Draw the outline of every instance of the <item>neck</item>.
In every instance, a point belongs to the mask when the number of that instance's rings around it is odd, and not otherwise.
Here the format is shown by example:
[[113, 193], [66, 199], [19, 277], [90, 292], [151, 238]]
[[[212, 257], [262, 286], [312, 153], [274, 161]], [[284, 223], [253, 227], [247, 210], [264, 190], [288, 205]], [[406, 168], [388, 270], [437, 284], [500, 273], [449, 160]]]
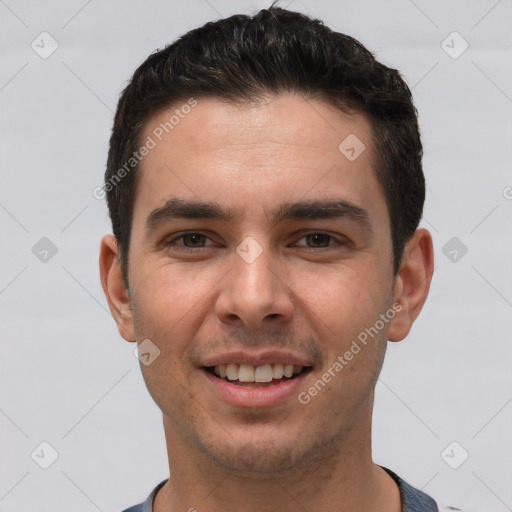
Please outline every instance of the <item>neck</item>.
[[245, 512], [271, 512], [278, 510], [285, 512], [300, 510], [335, 510], [341, 512], [351, 512], [356, 509], [379, 512], [401, 512], [399, 489], [389, 475], [381, 468], [373, 463], [371, 456], [371, 413], [365, 428], [357, 424], [332, 445], [328, 455], [302, 466], [297, 466], [288, 472], [264, 473], [237, 472], [220, 466], [195, 447], [177, 431], [172, 423], [164, 418], [164, 425], [171, 471], [171, 477], [158, 493], [154, 502], [154, 512], [198, 511], [203, 512], [220, 512], [229, 509]]

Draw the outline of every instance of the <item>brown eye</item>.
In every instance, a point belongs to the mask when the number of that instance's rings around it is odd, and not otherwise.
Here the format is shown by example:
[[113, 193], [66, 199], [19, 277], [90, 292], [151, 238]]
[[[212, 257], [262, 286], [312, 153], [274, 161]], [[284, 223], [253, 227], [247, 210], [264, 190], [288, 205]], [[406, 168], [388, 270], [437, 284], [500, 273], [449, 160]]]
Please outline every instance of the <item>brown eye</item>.
[[328, 247], [330, 244], [331, 236], [321, 233], [316, 233], [312, 234], [306, 235], [306, 239], [309, 247]]
[[183, 235], [180, 237], [183, 241], [183, 245], [187, 247], [203, 247], [205, 242], [206, 238], [205, 236], [199, 233], [190, 233], [188, 234]]
[[196, 249], [210, 249], [215, 245], [211, 239], [211, 238], [206, 235], [199, 232], [189, 232], [187, 233], [183, 233], [179, 235], [176, 234], [173, 238], [166, 241], [165, 244], [166, 249], [173, 251], [190, 252], [197, 252]]

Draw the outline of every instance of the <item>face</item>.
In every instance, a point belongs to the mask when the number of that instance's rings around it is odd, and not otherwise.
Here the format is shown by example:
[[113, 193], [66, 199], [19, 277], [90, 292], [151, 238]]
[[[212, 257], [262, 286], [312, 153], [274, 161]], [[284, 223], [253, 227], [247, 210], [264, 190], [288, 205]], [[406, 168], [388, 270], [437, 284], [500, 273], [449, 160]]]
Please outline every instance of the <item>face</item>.
[[[129, 257], [129, 283], [124, 313], [114, 313], [122, 335], [129, 340], [151, 340], [151, 351], [161, 351], [151, 364], [141, 366], [148, 390], [163, 412], [166, 437], [230, 470], [257, 472], [282, 471], [326, 456], [334, 447], [369, 436], [373, 391], [383, 360], [387, 338], [399, 316], [400, 280], [393, 275], [390, 223], [384, 194], [376, 179], [373, 164], [374, 156], [370, 125], [361, 114], [348, 115], [319, 102], [285, 94], [256, 105], [232, 105], [213, 99], [199, 99], [196, 106], [150, 151], [141, 164], [133, 218]], [[144, 130], [143, 141], [171, 116], [178, 105], [153, 117]], [[352, 144], [339, 146], [350, 135]]]

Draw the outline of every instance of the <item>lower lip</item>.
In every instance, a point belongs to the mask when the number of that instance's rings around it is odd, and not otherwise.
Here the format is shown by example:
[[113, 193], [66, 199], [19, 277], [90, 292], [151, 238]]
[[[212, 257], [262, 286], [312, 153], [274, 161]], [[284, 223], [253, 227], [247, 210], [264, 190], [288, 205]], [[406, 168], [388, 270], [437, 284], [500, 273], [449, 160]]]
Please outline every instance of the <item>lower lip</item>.
[[207, 380], [216, 395], [220, 397], [223, 401], [234, 407], [251, 408], [259, 408], [277, 406], [291, 397], [297, 397], [303, 382], [309, 371], [304, 372], [292, 379], [286, 380], [274, 385], [265, 387], [246, 387], [230, 383], [230, 382], [215, 376], [208, 371], [203, 369], [201, 372]]

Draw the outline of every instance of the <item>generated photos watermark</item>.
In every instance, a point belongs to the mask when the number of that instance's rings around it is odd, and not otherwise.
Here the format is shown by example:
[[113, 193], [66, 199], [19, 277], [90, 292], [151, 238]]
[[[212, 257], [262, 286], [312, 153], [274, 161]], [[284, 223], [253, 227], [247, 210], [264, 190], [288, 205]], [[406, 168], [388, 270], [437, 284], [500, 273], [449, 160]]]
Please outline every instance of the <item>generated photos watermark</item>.
[[328, 383], [340, 373], [368, 343], [369, 338], [374, 338], [389, 322], [395, 318], [396, 314], [402, 310], [402, 306], [398, 303], [396, 303], [384, 313], [380, 315], [379, 319], [371, 326], [366, 328], [358, 334], [357, 338], [353, 340], [348, 350], [345, 351], [343, 355], [339, 355], [336, 360], [309, 389], [298, 394], [298, 400], [301, 404], [306, 405], [324, 389]]
[[107, 193], [111, 191], [151, 152], [166, 135], [170, 133], [191, 111], [198, 103], [195, 98], [189, 98], [186, 103], [182, 104], [180, 108], [176, 108], [167, 121], [161, 123], [152, 131], [152, 135], [148, 135], [145, 141], [119, 169], [107, 180], [103, 186], [94, 188], [92, 193], [95, 198], [99, 200], [104, 199]]

